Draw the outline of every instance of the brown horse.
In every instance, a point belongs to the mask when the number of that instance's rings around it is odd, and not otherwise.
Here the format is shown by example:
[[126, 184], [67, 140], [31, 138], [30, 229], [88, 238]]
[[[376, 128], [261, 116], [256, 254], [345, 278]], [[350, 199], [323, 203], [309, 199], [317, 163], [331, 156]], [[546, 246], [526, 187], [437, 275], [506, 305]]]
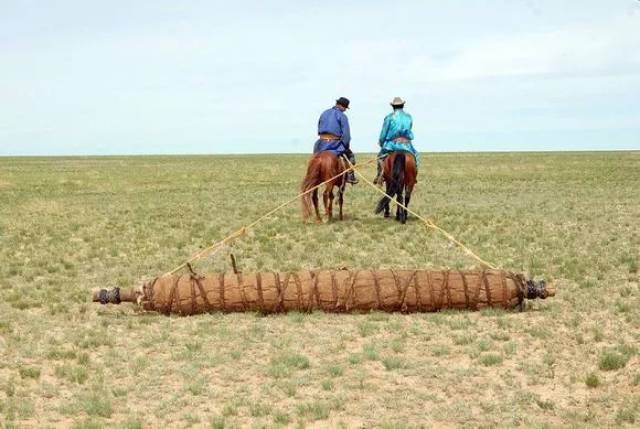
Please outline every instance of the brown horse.
[[[342, 161], [333, 152], [327, 151], [322, 151], [314, 155], [309, 161], [306, 174], [301, 187], [302, 192], [306, 192], [312, 188], [344, 172], [346, 169]], [[334, 186], [338, 188], [339, 219], [343, 220], [343, 198], [346, 182], [346, 175], [344, 174], [325, 184], [323, 195], [323, 200], [325, 211], [328, 221], [332, 221], [333, 215], [333, 201], [334, 197], [333, 190]], [[319, 211], [318, 202], [318, 188], [302, 196], [302, 206], [303, 220], [305, 221], [312, 215], [311, 208], [312, 203], [315, 210], [316, 218], [316, 222], [322, 222]]]
[[[389, 209], [390, 199], [396, 197], [396, 201], [408, 208], [413, 188], [416, 183], [417, 170], [415, 159], [411, 154], [401, 151], [395, 151], [388, 155], [384, 161], [383, 177], [386, 184], [386, 194], [389, 195], [381, 198], [376, 207], [375, 213], [378, 214], [384, 210], [384, 216], [389, 217], [390, 207]], [[397, 204], [396, 216], [396, 220], [405, 224], [408, 216], [407, 210]]]

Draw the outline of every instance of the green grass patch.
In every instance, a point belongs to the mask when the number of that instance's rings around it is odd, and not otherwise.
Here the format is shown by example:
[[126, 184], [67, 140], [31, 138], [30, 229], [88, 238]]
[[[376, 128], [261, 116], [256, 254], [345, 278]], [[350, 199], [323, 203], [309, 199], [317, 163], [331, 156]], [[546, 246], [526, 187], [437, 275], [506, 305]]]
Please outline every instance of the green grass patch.
[[327, 403], [320, 401], [313, 401], [296, 405], [297, 414], [303, 418], [314, 420], [324, 420], [328, 418], [330, 414], [330, 409]]
[[273, 414], [273, 422], [278, 425], [287, 425], [289, 424], [291, 420], [289, 414], [288, 414], [284, 412], [278, 411]]
[[480, 363], [485, 366], [494, 366], [502, 364], [503, 360], [503, 356], [497, 353], [485, 353], [480, 355], [479, 360]]
[[41, 370], [39, 367], [31, 366], [21, 366], [19, 369], [19, 373], [22, 378], [39, 379], [41, 374]]
[[113, 407], [111, 399], [104, 392], [94, 391], [83, 397], [80, 401], [81, 408], [90, 416], [110, 418], [113, 412]]
[[396, 356], [387, 356], [382, 359], [382, 363], [384, 366], [386, 370], [390, 371], [403, 368], [406, 365], [404, 360], [400, 357]]
[[337, 377], [342, 376], [344, 372], [344, 368], [342, 366], [338, 365], [333, 365], [329, 366], [327, 371], [331, 377]]
[[367, 320], [358, 323], [358, 331], [361, 337], [366, 337], [371, 335], [379, 330], [379, 327], [375, 324]]
[[213, 429], [224, 429], [227, 427], [226, 424], [226, 418], [223, 416], [214, 416], [209, 419], [210, 428]]
[[601, 370], [607, 371], [611, 371], [620, 369], [625, 367], [630, 358], [629, 354], [622, 353], [615, 350], [606, 350], [601, 353], [599, 358], [598, 365]]
[[83, 366], [71, 364], [63, 364], [65, 365], [55, 367], [55, 375], [58, 377], [74, 383], [80, 384], [84, 384], [87, 380], [89, 376], [86, 366]]
[[595, 373], [591, 373], [587, 375], [585, 379], [585, 383], [588, 387], [593, 388], [599, 387], [601, 383], [599, 378], [597, 374]]
[[249, 409], [250, 415], [253, 417], [258, 417], [267, 416], [271, 414], [271, 407], [268, 405], [264, 403], [258, 402], [254, 402], [250, 404]]
[[305, 356], [297, 353], [285, 352], [286, 353], [281, 353], [272, 358], [269, 370], [270, 375], [275, 378], [281, 378], [290, 376], [293, 371], [308, 369], [310, 365], [309, 359]]
[[367, 344], [363, 347], [363, 351], [362, 353], [365, 359], [371, 361], [375, 361], [380, 359], [378, 348], [373, 344]]

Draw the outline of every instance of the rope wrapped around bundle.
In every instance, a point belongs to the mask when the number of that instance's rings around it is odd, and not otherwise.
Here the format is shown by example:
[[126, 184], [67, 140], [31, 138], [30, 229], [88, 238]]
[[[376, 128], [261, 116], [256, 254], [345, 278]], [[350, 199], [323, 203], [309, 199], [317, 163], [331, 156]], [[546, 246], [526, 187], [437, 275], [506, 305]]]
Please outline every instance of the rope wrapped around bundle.
[[277, 313], [289, 311], [364, 312], [372, 311], [401, 312], [431, 312], [446, 309], [462, 309], [477, 310], [485, 307], [522, 308], [525, 299], [545, 298], [556, 294], [553, 288], [548, 288], [544, 281], [527, 280], [524, 275], [501, 270], [464, 271], [452, 270], [341, 270], [305, 271], [281, 273], [216, 273], [201, 275], [194, 273], [158, 277], [138, 288], [126, 290], [116, 289], [95, 291], [93, 301], [103, 303], [135, 302], [145, 310], [186, 316], [210, 312], [246, 312]]

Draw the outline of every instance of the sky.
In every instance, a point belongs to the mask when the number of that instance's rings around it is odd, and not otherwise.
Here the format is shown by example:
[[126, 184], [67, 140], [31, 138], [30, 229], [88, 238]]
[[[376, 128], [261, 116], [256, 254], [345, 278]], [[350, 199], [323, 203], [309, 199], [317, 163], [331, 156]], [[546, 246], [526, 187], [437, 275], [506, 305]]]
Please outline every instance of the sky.
[[422, 151], [640, 150], [640, 0], [466, 0], [380, 1], [376, 0], [166, 1], [40, 1], [0, 0], [0, 155], [198, 154], [311, 152], [315, 140], [318, 115], [343, 95], [351, 100], [350, 118], [354, 152], [376, 152], [378, 133], [392, 97], [401, 96], [414, 119], [415, 146]]

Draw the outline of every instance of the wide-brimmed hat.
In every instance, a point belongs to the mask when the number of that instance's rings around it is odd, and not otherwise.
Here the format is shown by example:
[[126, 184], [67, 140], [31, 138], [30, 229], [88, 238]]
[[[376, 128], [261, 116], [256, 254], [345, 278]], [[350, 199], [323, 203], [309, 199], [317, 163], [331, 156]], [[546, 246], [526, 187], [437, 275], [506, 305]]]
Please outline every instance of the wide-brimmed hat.
[[347, 109], [349, 108], [349, 103], [350, 103], [349, 99], [348, 99], [344, 97], [340, 97], [340, 98], [336, 100], [336, 104], [337, 104]]
[[405, 100], [404, 100], [400, 97], [396, 97], [390, 102], [391, 106], [400, 106], [405, 104]]

